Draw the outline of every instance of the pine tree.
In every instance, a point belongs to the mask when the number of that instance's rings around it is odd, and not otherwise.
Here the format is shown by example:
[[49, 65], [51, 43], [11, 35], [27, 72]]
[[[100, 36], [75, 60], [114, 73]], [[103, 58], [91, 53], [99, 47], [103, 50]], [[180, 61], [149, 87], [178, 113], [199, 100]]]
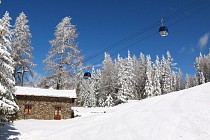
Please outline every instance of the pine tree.
[[81, 78], [79, 84], [78, 82], [77, 90], [77, 94], [78, 92], [77, 96], [78, 98], [77, 103], [80, 107], [81, 106], [96, 107], [97, 103], [97, 101], [95, 89], [96, 80], [95, 79], [95, 71], [94, 67], [92, 67], [91, 78], [87, 79]]
[[99, 69], [97, 69], [96, 72], [94, 80], [95, 80], [94, 89], [95, 96], [96, 100], [96, 106], [99, 106], [99, 97], [100, 93], [99, 95], [100, 88], [101, 82], [100, 84], [101, 78], [101, 70]]
[[180, 68], [177, 75], [177, 81], [176, 79], [177, 83], [176, 86], [177, 84], [177, 91], [181, 90], [182, 88], [183, 90], [182, 83], [183, 83], [182, 78], [182, 73]]
[[[105, 105], [109, 107], [118, 104], [118, 98], [117, 93], [118, 95], [117, 91], [118, 93], [118, 84], [117, 82], [119, 78], [118, 77], [118, 65], [116, 60], [113, 62], [110, 57], [110, 55], [108, 55], [108, 58], [110, 65], [107, 66], [111, 66], [110, 75], [111, 73], [110, 82], [111, 80], [110, 87], [111, 89], [109, 94], [106, 95]], [[102, 76], [101, 78], [105, 77], [103, 76], [104, 74], [102, 70]], [[103, 84], [101, 80], [101, 86], [102, 84], [101, 89], [102, 89]], [[104, 66], [105, 69], [109, 70], [109, 69], [106, 65], [106, 69]]]
[[205, 78], [202, 71], [201, 73], [200, 71], [199, 76], [200, 74], [199, 82], [200, 84], [204, 84], [205, 82]]
[[194, 63], [195, 68], [197, 73], [197, 77], [196, 75], [199, 84], [204, 84], [202, 83], [209, 82], [210, 80], [210, 52], [206, 57], [204, 54], [204, 56], [200, 53], [199, 57], [196, 57], [196, 59]]
[[144, 98], [155, 96], [153, 94], [154, 89], [152, 83], [152, 73], [151, 58], [149, 54], [146, 58], [146, 80], [145, 87]]
[[[197, 85], [198, 85], [198, 81], [196, 80], [198, 80], [195, 74], [195, 76], [194, 76], [186, 74], [185, 83], [185, 88], [188, 88], [193, 87]], [[204, 82], [204, 81], [203, 80], [203, 82]]]
[[135, 80], [136, 86], [135, 86], [138, 98], [138, 99], [142, 99], [143, 97], [144, 92], [145, 90], [144, 91], [146, 76], [146, 68], [145, 55], [142, 53], [140, 53], [139, 60], [137, 60], [134, 66], [134, 70]]
[[16, 81], [16, 85], [23, 86], [24, 82], [24, 79], [27, 79], [27, 75], [26, 72], [30, 72], [30, 74], [33, 78], [34, 73], [31, 67], [35, 66], [35, 65], [32, 61], [33, 57], [32, 52], [33, 49], [30, 44], [31, 44], [31, 40], [30, 39], [32, 36], [30, 32], [29, 26], [27, 25], [28, 21], [26, 15], [22, 12], [17, 18], [15, 22], [14, 29], [12, 32], [13, 36], [12, 41], [12, 47], [11, 54], [13, 58], [14, 62], [14, 68], [15, 68], [14, 72], [13, 76], [14, 75]]
[[80, 106], [83, 106], [84, 102], [84, 99], [83, 101], [81, 97], [80, 99], [82, 93], [80, 93], [85, 91], [81, 91], [86, 89], [81, 89], [85, 87], [83, 87], [84, 75], [83, 71], [85, 68], [81, 62], [78, 67], [78, 73], [76, 75], [76, 80], [75, 81], [77, 97], [76, 104]]
[[125, 87], [124, 82], [124, 70], [125, 70], [124, 66], [124, 62], [123, 57], [122, 59], [118, 53], [117, 64], [118, 62], [118, 82], [117, 80], [118, 84], [118, 88], [119, 86], [118, 93], [118, 97], [116, 97], [120, 100], [118, 101], [119, 103], [123, 102], [127, 102], [127, 98], [128, 99], [124, 92]]
[[88, 100], [88, 106], [95, 107], [96, 107], [97, 103], [96, 92], [95, 84], [96, 86], [96, 78], [94, 66], [92, 67], [91, 78], [89, 80], [89, 88], [85, 90], [88, 90], [89, 91]]
[[105, 103], [107, 107], [111, 107], [114, 106], [113, 96], [112, 98], [111, 94], [109, 94], [105, 102]]
[[153, 69], [154, 73], [153, 80], [154, 94], [153, 92], [154, 96], [156, 96], [161, 95], [161, 91], [160, 78], [160, 68], [159, 59], [157, 55], [156, 57], [155, 66], [154, 64]]
[[[19, 108], [18, 107], [16, 103], [14, 98], [15, 86], [15, 81], [13, 75], [12, 76], [14, 68], [13, 67], [13, 61], [10, 53], [9, 52], [10, 48], [11, 50], [11, 41], [10, 43], [11, 34], [9, 29], [10, 25], [9, 20], [11, 20], [11, 18], [9, 18], [9, 14], [7, 11], [2, 19], [0, 19], [0, 70], [1, 68], [0, 77], [0, 122], [5, 121], [11, 118], [11, 116], [17, 112]], [[7, 21], [6, 19], [7, 17]]]
[[168, 60], [166, 60], [164, 56], [162, 56], [161, 65], [161, 76], [162, 74], [161, 78], [162, 76], [161, 82], [161, 86], [162, 94], [165, 94], [170, 92], [171, 90], [171, 71], [170, 64]]
[[80, 106], [88, 106], [88, 102], [89, 90], [88, 92], [89, 86], [89, 79], [85, 80], [87, 79], [83, 79], [79, 85], [77, 89], [79, 89], [79, 92], [78, 90], [76, 91], [80, 93], [77, 95], [78, 101], [77, 99], [77, 104]]
[[124, 91], [128, 98], [129, 99], [135, 99], [136, 97], [135, 85], [134, 76], [135, 78], [134, 72], [134, 68], [132, 59], [130, 55], [130, 51], [128, 51], [128, 55], [127, 59], [124, 60], [124, 74], [123, 74], [125, 79], [124, 80], [125, 84], [125, 88]]
[[113, 96], [113, 95], [115, 91], [114, 85], [113, 84], [113, 80], [112, 78], [114, 65], [112, 60], [109, 54], [105, 53], [105, 57], [103, 62], [103, 66], [101, 74], [100, 88], [99, 97], [100, 97], [99, 102], [100, 106], [107, 106], [106, 101], [108, 96]]
[[210, 54], [206, 55], [204, 55], [201, 62], [202, 70], [203, 74], [205, 78], [205, 83], [210, 81]]
[[203, 68], [204, 70], [203, 65], [203, 59], [204, 59], [201, 53], [200, 53], [199, 57], [196, 58], [194, 65], [196, 69], [197, 73], [196, 77], [197, 77], [198, 84], [201, 85], [199, 84], [204, 84], [206, 80], [204, 79], [206, 79], [203, 73], [204, 72]]
[[112, 83], [111, 81], [112, 89], [112, 93], [109, 95], [107, 97], [105, 101], [107, 106], [113, 106], [119, 104], [118, 93], [119, 86], [118, 85], [118, 78], [119, 80], [118, 73], [118, 64], [117, 60], [114, 60], [113, 64], [112, 73], [111, 79]]
[[136, 99], [137, 97], [137, 95], [135, 85], [135, 79], [134, 70], [133, 61], [130, 55], [130, 51], [128, 51], [128, 56], [127, 58], [123, 60], [122, 58], [118, 58], [118, 62], [119, 64], [118, 69], [119, 67], [118, 76], [119, 78], [118, 83], [119, 89], [118, 94], [118, 98], [123, 102], [127, 102], [128, 99]]
[[186, 74], [185, 83], [185, 89], [191, 88], [190, 87], [190, 79], [188, 74]]
[[55, 35], [55, 39], [50, 41], [51, 47], [51, 48], [45, 60], [44, 61], [46, 64], [45, 70], [46, 69], [48, 73], [48, 78], [51, 82], [50, 83], [51, 87], [58, 89], [67, 89], [70, 83], [74, 82], [76, 79], [76, 73], [80, 70], [78, 70], [81, 63], [82, 63], [83, 57], [79, 56], [80, 51], [78, 50], [77, 43], [75, 43], [75, 40], [78, 36], [76, 32], [76, 26], [71, 24], [71, 19], [70, 17], [66, 17], [56, 26]]
[[197, 79], [196, 75], [194, 75], [193, 80], [193, 85], [195, 86], [199, 85], [198, 79]]
[[82, 106], [95, 107], [96, 107], [96, 97], [94, 89], [95, 82], [93, 78], [89, 79], [84, 79], [83, 81], [85, 82], [86, 86], [84, 90], [85, 91], [84, 94], [85, 92], [84, 97], [84, 105]]
[[177, 91], [177, 80], [176, 82], [177, 78], [177, 77], [174, 71], [172, 71], [171, 78], [171, 92], [176, 91]]

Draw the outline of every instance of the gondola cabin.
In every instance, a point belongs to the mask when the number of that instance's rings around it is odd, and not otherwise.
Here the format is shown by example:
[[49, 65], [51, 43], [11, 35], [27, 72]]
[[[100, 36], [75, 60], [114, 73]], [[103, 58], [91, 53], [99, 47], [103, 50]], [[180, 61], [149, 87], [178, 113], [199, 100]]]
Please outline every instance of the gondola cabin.
[[167, 27], [163, 25], [163, 19], [161, 19], [161, 25], [159, 29], [159, 33], [161, 37], [162, 36], [163, 37], [168, 35], [168, 28]]
[[159, 32], [160, 36], [167, 36], [168, 34], [168, 28], [166, 26], [162, 26], [159, 28]]
[[84, 79], [87, 79], [91, 78], [91, 73], [89, 72], [85, 72], [84, 75]]

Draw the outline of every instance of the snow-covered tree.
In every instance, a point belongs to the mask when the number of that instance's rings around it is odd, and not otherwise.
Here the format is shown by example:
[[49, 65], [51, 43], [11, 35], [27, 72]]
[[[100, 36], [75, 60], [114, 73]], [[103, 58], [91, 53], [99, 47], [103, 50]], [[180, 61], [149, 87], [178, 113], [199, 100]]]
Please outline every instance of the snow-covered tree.
[[[117, 60], [113, 62], [109, 54], [105, 53], [105, 58], [103, 64], [102, 71], [99, 70], [95, 73], [94, 67], [91, 74], [93, 76], [87, 81], [83, 82], [78, 89], [78, 98], [80, 102], [80, 105], [89, 106], [93, 106], [92, 103], [102, 107], [108, 106], [112, 106], [116, 105], [120, 103], [127, 102], [128, 99], [141, 99], [154, 96], [161, 95], [163, 91], [165, 94], [179, 89], [177, 86], [179, 82], [180, 90], [182, 83], [181, 77], [182, 78], [181, 70], [178, 74], [179, 76], [177, 76], [175, 72], [170, 69], [176, 66], [172, 63], [172, 59], [168, 51], [166, 60], [163, 55], [161, 64], [157, 55], [156, 60], [152, 68], [151, 58], [148, 54], [145, 61], [145, 57], [143, 53], [140, 54], [140, 58], [138, 60], [134, 55], [132, 59], [128, 50], [128, 57], [124, 59], [118, 54]], [[178, 77], [181, 79], [178, 81]]]
[[97, 102], [95, 93], [94, 88], [95, 83], [94, 79], [90, 78], [92, 79], [84, 79], [84, 82], [87, 83], [87, 87], [85, 87], [85, 92], [84, 105], [82, 106], [96, 107], [96, 102]]
[[89, 79], [85, 80], [87, 79], [83, 79], [79, 85], [78, 84], [77, 91], [78, 92], [77, 99], [77, 104], [80, 106], [86, 106], [88, 103], [87, 102], [89, 91], [88, 92], [89, 86]]
[[152, 83], [152, 73], [151, 58], [149, 54], [146, 58], [146, 78], [145, 87], [144, 98], [151, 97], [153, 96], [153, 93], [154, 89]]
[[128, 99], [136, 99], [137, 97], [137, 95], [135, 85], [135, 78], [134, 71], [133, 60], [130, 55], [130, 51], [128, 51], [128, 56], [127, 58], [123, 60], [122, 58], [118, 58], [118, 65], [119, 63], [118, 69], [119, 67], [118, 76], [118, 84], [119, 88], [118, 93], [118, 98], [123, 102], [127, 102]]
[[161, 78], [162, 77], [161, 81], [161, 85], [162, 93], [163, 94], [169, 93], [171, 90], [171, 71], [170, 64], [168, 60], [166, 60], [164, 56], [162, 56], [161, 65], [161, 76], [162, 74]]
[[202, 71], [201, 73], [200, 71], [199, 76], [199, 82], [200, 84], [204, 84], [205, 82], [205, 78]]
[[94, 87], [93, 82], [94, 84], [93, 80], [94, 74], [93, 75], [94, 71], [93, 73], [94, 69], [92, 72], [91, 77], [92, 78], [84, 79], [82, 69], [82, 67], [79, 68], [81, 68], [79, 72], [78, 71], [78, 76], [76, 77], [80, 78], [79, 77], [81, 78], [79, 80], [78, 78], [77, 91], [77, 105], [82, 106], [93, 106], [92, 103], [91, 98], [93, 97], [92, 94], [94, 94]]
[[[118, 83], [119, 77], [118, 78], [119, 65], [118, 61], [115, 59], [113, 63], [112, 73], [111, 80], [112, 90], [111, 97], [109, 94], [106, 98], [106, 102], [105, 100], [106, 104], [106, 106], [113, 106], [118, 104], [122, 102], [121, 101], [118, 97], [118, 93], [119, 87]], [[101, 85], [103, 85], [102, 83]]]
[[134, 69], [135, 81], [136, 85], [135, 86], [137, 94], [137, 99], [142, 99], [143, 97], [145, 84], [146, 76], [146, 68], [145, 55], [142, 53], [140, 53], [139, 60], [134, 61]]
[[91, 78], [88, 79], [84, 79], [84, 77], [78, 85], [77, 90], [78, 95], [77, 102], [77, 104], [80, 106], [89, 106], [94, 107], [98, 106], [98, 99], [99, 101], [98, 97], [100, 86], [100, 74], [101, 76], [100, 70], [98, 70], [95, 72], [94, 66], [92, 67]]
[[101, 71], [102, 70], [98, 69], [96, 71], [95, 81], [94, 90], [96, 98], [96, 106], [99, 106], [99, 101], [100, 97], [98, 96], [100, 96], [99, 92], [100, 94], [101, 82]]
[[193, 85], [195, 86], [199, 85], [198, 79], [196, 75], [194, 75], [193, 80]]
[[124, 61], [124, 69], [125, 67], [123, 75], [124, 77], [125, 87], [124, 91], [127, 95], [128, 99], [134, 99], [136, 98], [135, 83], [134, 76], [135, 78], [134, 71], [133, 61], [130, 55], [130, 51], [128, 51], [128, 56]]
[[105, 102], [106, 106], [110, 107], [114, 106], [113, 96], [112, 98], [111, 94], [109, 94]]
[[199, 84], [202, 84], [206, 82], [210, 81], [210, 52], [206, 57], [204, 54], [204, 56], [200, 53], [199, 57], [196, 58], [194, 65], [197, 72], [197, 80]]
[[161, 91], [160, 78], [160, 73], [161, 75], [160, 71], [160, 67], [159, 58], [160, 57], [156, 56], [156, 60], [154, 66], [153, 67], [154, 77], [153, 75], [153, 80], [154, 94], [153, 92], [154, 96], [156, 96], [161, 95]]
[[188, 74], [186, 74], [185, 83], [185, 89], [191, 88], [190, 87], [190, 79]]
[[96, 75], [94, 66], [93, 65], [91, 75], [91, 79], [89, 79], [89, 88], [85, 90], [88, 90], [89, 91], [88, 102], [86, 102], [86, 106], [96, 107], [97, 104], [96, 91], [97, 90], [95, 86], [97, 84], [96, 81], [97, 83], [96, 79]]
[[80, 51], [78, 50], [77, 43], [75, 43], [75, 39], [79, 36], [76, 32], [76, 26], [71, 24], [71, 19], [70, 17], [66, 17], [62, 19], [62, 21], [56, 26], [55, 35], [55, 39], [50, 41], [51, 47], [51, 48], [45, 60], [44, 61], [46, 64], [45, 70], [46, 69], [48, 73], [48, 78], [49, 78], [51, 82], [50, 83], [51, 87], [58, 89], [67, 89], [70, 83], [74, 82], [76, 78], [76, 73], [79, 71], [78, 68], [83, 59], [84, 58], [79, 55]]
[[[193, 76], [188, 74], [186, 74], [185, 83], [185, 89], [199, 85], [198, 84], [198, 80], [196, 76], [197, 75]], [[204, 81], [203, 80], [203, 82], [204, 82]]]
[[176, 82], [177, 78], [176, 75], [174, 71], [172, 71], [171, 76], [171, 92], [176, 91], [177, 91], [177, 80]]
[[76, 88], [77, 97], [76, 104], [82, 106], [81, 102], [83, 101], [79, 99], [82, 99], [80, 98], [81, 94], [80, 96], [81, 92], [81, 90], [84, 78], [84, 71], [83, 73], [84, 68], [81, 62], [78, 67], [78, 71], [76, 75], [76, 86], [75, 90]]
[[14, 28], [12, 32], [13, 36], [12, 41], [12, 47], [11, 54], [14, 61], [14, 68], [15, 68], [14, 72], [14, 76], [16, 81], [16, 85], [23, 86], [24, 82], [25, 81], [23, 80], [28, 78], [28, 74], [25, 72], [29, 72], [31, 77], [33, 77], [34, 73], [32, 69], [33, 65], [34, 67], [35, 65], [32, 61], [33, 57], [32, 52], [33, 49], [30, 44], [31, 44], [31, 38], [32, 36], [30, 32], [29, 25], [26, 24], [30, 21], [27, 20], [27, 16], [22, 12], [17, 18], [15, 22]]
[[[10, 22], [9, 14], [7, 11], [2, 19], [0, 19], [0, 70], [1, 68], [0, 77], [0, 122], [5, 121], [11, 118], [11, 116], [17, 112], [19, 108], [18, 107], [16, 103], [14, 98], [15, 86], [15, 81], [13, 75], [14, 68], [13, 67], [13, 60], [10, 53], [9, 52], [11, 49], [11, 40], [10, 28], [9, 30], [10, 25], [9, 20]], [[7, 21], [4, 19], [7, 18]]]
[[182, 87], [183, 80], [182, 79], [182, 73], [180, 68], [177, 75], [177, 81], [176, 79], [177, 83], [176, 86], [177, 84], [177, 89], [176, 90], [178, 91], [184, 88], [185, 87]]
[[99, 105], [102, 106], [107, 106], [106, 101], [108, 96], [114, 96], [115, 89], [113, 85], [113, 80], [112, 75], [113, 77], [113, 72], [114, 64], [109, 54], [105, 53], [105, 57], [103, 63], [103, 67], [101, 73], [101, 77], [99, 97], [100, 97], [99, 100]]
[[124, 79], [123, 75], [125, 67], [124, 69], [124, 64], [123, 57], [122, 59], [118, 53], [117, 63], [118, 67], [118, 74], [117, 78], [118, 76], [118, 81], [117, 81], [119, 89], [118, 90], [118, 96], [119, 102], [127, 102], [127, 97], [124, 93], [124, 88], [123, 79]]

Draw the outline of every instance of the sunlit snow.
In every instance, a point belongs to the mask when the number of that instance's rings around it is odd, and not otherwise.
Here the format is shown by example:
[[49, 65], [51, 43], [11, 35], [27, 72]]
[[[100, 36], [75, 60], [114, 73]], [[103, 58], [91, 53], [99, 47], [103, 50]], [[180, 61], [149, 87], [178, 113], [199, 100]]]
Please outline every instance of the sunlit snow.
[[210, 82], [199, 86], [181, 91], [168, 94], [139, 101], [133, 101], [111, 108], [74, 108], [76, 114], [82, 117], [66, 120], [23, 120], [15, 121], [13, 125], [0, 126], [0, 139], [9, 138], [18, 138], [22, 140], [55, 140], [62, 140], [66, 139], [73, 140], [210, 140]]

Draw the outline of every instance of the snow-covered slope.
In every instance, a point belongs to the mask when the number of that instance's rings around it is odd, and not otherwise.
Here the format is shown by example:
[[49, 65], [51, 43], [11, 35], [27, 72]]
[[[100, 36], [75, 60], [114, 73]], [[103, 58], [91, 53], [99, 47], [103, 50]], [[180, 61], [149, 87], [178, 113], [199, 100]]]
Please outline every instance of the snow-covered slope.
[[[23, 139], [56, 140], [60, 139], [83, 140], [210, 140], [210, 82], [199, 86], [181, 91], [147, 99], [140, 101], [132, 102], [111, 108], [106, 108], [102, 110], [98, 109], [95, 113], [94, 109], [88, 109], [94, 113], [73, 119], [57, 121], [26, 120], [22, 120], [14, 122], [14, 126], [12, 126], [18, 130], [12, 130], [20, 133], [19, 139]], [[103, 113], [104, 110], [107, 113]]]

